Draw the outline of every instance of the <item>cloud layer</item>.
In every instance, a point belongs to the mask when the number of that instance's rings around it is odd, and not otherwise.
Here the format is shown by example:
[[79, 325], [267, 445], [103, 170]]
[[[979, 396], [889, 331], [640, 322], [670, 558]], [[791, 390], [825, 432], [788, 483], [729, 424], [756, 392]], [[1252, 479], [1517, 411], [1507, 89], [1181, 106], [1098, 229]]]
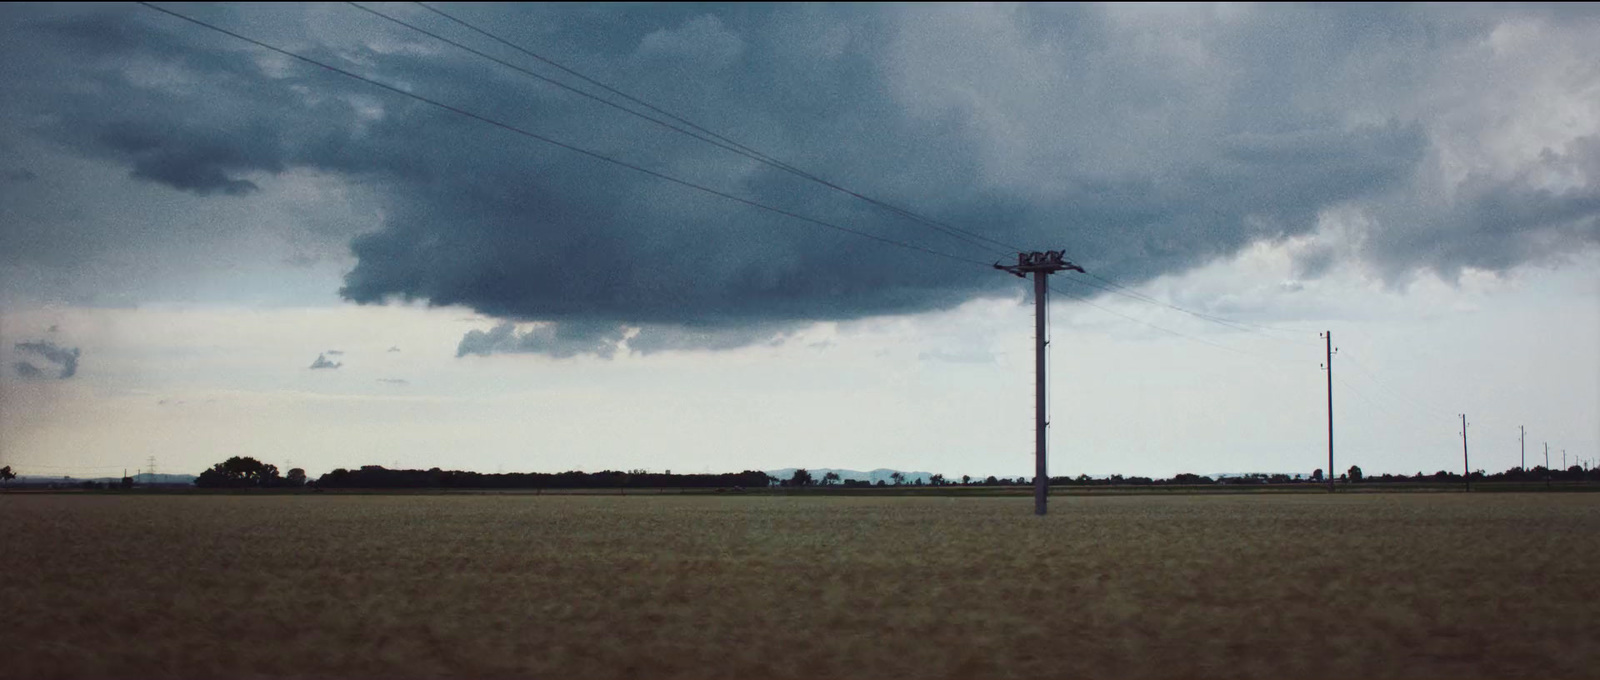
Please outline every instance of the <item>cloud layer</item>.
[[[1200, 266], [1259, 242], [1300, 242], [1299, 275], [1314, 279], [1340, 258], [1357, 258], [1395, 284], [1427, 270], [1452, 278], [1466, 267], [1501, 272], [1526, 263], [1550, 263], [1600, 243], [1600, 73], [1589, 53], [1600, 32], [1594, 13], [1534, 7], [1459, 9], [1433, 7], [711, 6], [460, 8], [465, 19], [515, 32], [507, 36], [812, 173], [1012, 246], [1062, 249], [1093, 272], [1130, 284]], [[575, 97], [346, 7], [212, 7], [184, 11], [506, 123], [771, 206], [980, 262], [976, 264], [898, 249], [704, 194], [432, 108], [131, 6], [84, 10], [35, 7], [3, 10], [29, 33], [4, 47], [3, 91], [10, 136], [117, 169], [131, 179], [214, 201], [244, 201], [298, 171], [372, 188], [382, 222], [348, 241], [355, 260], [339, 293], [358, 304], [400, 299], [466, 306], [505, 322], [461, 338], [458, 356], [525, 351], [557, 357], [736, 346], [765, 341], [808, 322], [949, 308], [973, 297], [1013, 293], [1016, 282], [981, 265], [1005, 255], [934, 231], [786, 173]], [[8, 265], [74, 262], [73, 245], [32, 238], [27, 226], [7, 223]], [[31, 191], [51, 177], [20, 167], [0, 189], [0, 199]], [[1336, 234], [1325, 231], [1332, 213], [1360, 216]], [[446, 30], [438, 18], [407, 14], [407, 20]]]

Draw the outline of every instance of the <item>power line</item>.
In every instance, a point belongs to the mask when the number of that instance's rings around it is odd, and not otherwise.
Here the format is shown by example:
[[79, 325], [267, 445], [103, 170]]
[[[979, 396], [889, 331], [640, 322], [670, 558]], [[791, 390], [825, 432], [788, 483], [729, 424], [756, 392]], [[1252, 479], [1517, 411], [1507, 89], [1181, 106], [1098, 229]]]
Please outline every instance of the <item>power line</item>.
[[1021, 249], [985, 235], [957, 227], [848, 188], [775, 158], [602, 82], [425, 3], [415, 2], [420, 6], [470, 30], [646, 108], [683, 126], [674, 125], [510, 63], [434, 33], [353, 2], [348, 2], [353, 6], [525, 74], [640, 118], [858, 199], [993, 253], [1004, 255]]
[[[520, 135], [682, 186], [811, 224], [867, 238], [882, 243], [958, 261], [988, 267], [987, 263], [880, 236], [771, 206], [719, 190], [675, 177], [555, 139], [458, 107], [381, 82], [207, 22], [143, 1], [136, 2], [148, 8], [306, 63], [430, 105]], [[1215, 343], [1129, 316], [1094, 303], [1082, 296], [1051, 287], [1055, 291], [1106, 312], [1170, 334], [1224, 350], [1260, 359], [1265, 357]], [[1238, 323], [1164, 303], [1139, 294], [1117, 293], [1144, 301], [1162, 305], [1218, 323], [1240, 327], [1244, 324]], [[426, 8], [494, 39], [506, 41], [422, 3], [417, 3]], [[410, 25], [354, 3], [349, 4], [406, 26]], [[859, 194], [858, 197], [899, 211], [902, 210]], [[1118, 292], [1107, 287], [1076, 280], [1080, 284], [1093, 286], [1109, 292]], [[510, 46], [549, 63], [554, 63], [507, 42]], [[918, 217], [920, 222], [933, 222], [904, 210], [906, 215]], [[1000, 242], [957, 229], [964, 233], [996, 243]], [[1095, 276], [1111, 285], [1122, 287], [1102, 277]], [[481, 52], [462, 46], [477, 55]], [[849, 190], [834, 186], [840, 190], [857, 195]], [[777, 163], [769, 158], [762, 162]], [[498, 59], [482, 55], [501, 63]]]
[[[1052, 285], [1050, 290], [1078, 301], [1086, 305], [1116, 316], [1141, 324], [1168, 334], [1234, 353], [1262, 360], [1284, 363], [1290, 360], [1271, 358], [1224, 345], [1205, 340], [1199, 337], [1177, 331], [1125, 314], [1095, 303], [1086, 297], [1062, 289]], [[1067, 280], [1082, 284], [1082, 281], [1068, 278]]]
[[[1345, 353], [1344, 358], [1348, 359], [1357, 369], [1361, 373], [1393, 398], [1406, 404], [1418, 414], [1433, 417], [1439, 414], [1417, 401], [1406, 396], [1391, 388], [1370, 369], [1353, 357]], [[1451, 414], [1452, 417], [1457, 414]]]
[[[1256, 332], [1260, 330], [1299, 334], [1305, 331], [1278, 328], [1229, 319], [1193, 310], [1146, 295], [1136, 290], [1090, 272], [1083, 272], [1084, 275], [1095, 279], [1106, 285], [1102, 289], [1112, 293], [1155, 304], [1209, 321], [1247, 331]], [[1086, 282], [1082, 282], [1086, 285], [1094, 285]]]
[[[1084, 272], [1085, 275], [1103, 282], [1099, 283], [1069, 278], [1078, 284], [1096, 288], [1109, 293], [1160, 306], [1170, 309], [1221, 325], [1268, 337], [1256, 329], [1273, 330], [1284, 332], [1300, 333], [1302, 331], [1291, 331], [1235, 321], [1209, 314], [1192, 310], [1151, 297], [1092, 273]], [[1294, 342], [1283, 338], [1272, 338], [1286, 342]]]
[[988, 267], [987, 263], [884, 237], [767, 205], [719, 190], [675, 177], [555, 139], [375, 80], [171, 10], [138, 0], [137, 4], [321, 68], [380, 88], [502, 129], [516, 134], [636, 171], [656, 178], [756, 208], [819, 226], [852, 234], [887, 244], [963, 262]]
[[[349, 4], [391, 21], [562, 88], [673, 130], [792, 174], [890, 211], [925, 226], [998, 254], [1010, 255], [995, 248], [1011, 251], [1024, 251], [1020, 247], [934, 219], [842, 186], [770, 156], [558, 62], [424, 2], [416, 1], [415, 4], [467, 29], [679, 123], [702, 134], [697, 134], [546, 77], [353, 2]], [[1179, 306], [1150, 297], [1096, 274], [1084, 272], [1107, 285], [1103, 290], [1164, 307], [1218, 324], [1249, 332], [1272, 331], [1297, 334], [1304, 332], [1236, 321]]]

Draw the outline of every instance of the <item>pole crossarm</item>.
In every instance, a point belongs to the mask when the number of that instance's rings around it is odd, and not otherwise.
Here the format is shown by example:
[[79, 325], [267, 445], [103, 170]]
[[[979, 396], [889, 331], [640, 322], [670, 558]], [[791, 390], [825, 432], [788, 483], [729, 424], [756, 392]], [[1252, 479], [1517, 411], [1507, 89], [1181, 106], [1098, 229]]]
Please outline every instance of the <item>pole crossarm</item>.
[[1042, 252], [1036, 251], [1024, 253], [1018, 253], [1016, 265], [1004, 265], [997, 262], [992, 266], [996, 269], [1009, 272], [1021, 278], [1027, 278], [1027, 274], [1039, 272], [1047, 274], [1063, 271], [1075, 271], [1081, 273], [1086, 273], [1083, 268], [1064, 259], [1064, 251], [1051, 250]]

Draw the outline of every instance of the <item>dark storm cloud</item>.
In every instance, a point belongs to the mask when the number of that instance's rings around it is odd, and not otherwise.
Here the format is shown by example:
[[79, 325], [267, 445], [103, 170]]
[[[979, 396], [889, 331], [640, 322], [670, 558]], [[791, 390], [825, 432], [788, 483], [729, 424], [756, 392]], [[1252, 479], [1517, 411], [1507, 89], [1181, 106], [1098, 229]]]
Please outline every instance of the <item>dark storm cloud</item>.
[[1396, 273], [1422, 263], [1452, 279], [1466, 266], [1499, 272], [1527, 261], [1545, 261], [1574, 254], [1587, 244], [1600, 243], [1600, 184], [1592, 183], [1556, 189], [1539, 185], [1538, 176], [1575, 176], [1600, 177], [1600, 136], [1577, 139], [1565, 154], [1547, 150], [1520, 176], [1505, 180], [1478, 175], [1467, 178], [1458, 188], [1461, 198], [1447, 211], [1432, 211], [1416, 206], [1400, 206], [1392, 209], [1396, 219], [1414, 219], [1414, 229], [1377, 232], [1366, 248], [1370, 258]]
[[[1009, 244], [1063, 249], [1090, 270], [1129, 284], [1195, 267], [1250, 245], [1309, 234], [1329, 208], [1355, 204], [1393, 218], [1364, 244], [1363, 256], [1399, 272], [1472, 266], [1498, 270], [1597, 244], [1593, 183], [1561, 192], [1503, 175], [1472, 180], [1461, 201], [1434, 207], [1413, 188], [1434, 143], [1427, 120], [1396, 113], [1345, 115], [1331, 84], [1357, 80], [1378, 55], [1390, 55], [1401, 86], [1437, 51], [1484, 41], [1497, 17], [1479, 11], [1458, 19], [1427, 8], [1261, 7], [1220, 19], [1210, 8], [1019, 7], [584, 5], [457, 9], [647, 99], [820, 175]], [[384, 223], [350, 243], [356, 261], [340, 293], [358, 304], [399, 299], [468, 307], [506, 322], [462, 337], [457, 356], [529, 351], [557, 357], [741, 346], [770, 340], [808, 322], [947, 308], [976, 296], [1014, 293], [1017, 282], [982, 266], [901, 250], [743, 206], [533, 141], [259, 51], [134, 6], [34, 19], [31, 50], [13, 47], [40, 76], [7, 69], [4, 91], [35, 134], [83, 156], [112, 162], [136, 179], [224, 202], [251, 194], [286, 170], [311, 168], [382, 188]], [[794, 212], [985, 262], [1004, 256], [932, 231], [796, 178], [536, 83], [345, 7], [197, 6], [184, 10], [510, 124]], [[1334, 252], [1307, 250], [1296, 275], [1313, 278], [1334, 264]], [[1592, 163], [1592, 151], [1572, 150], [1550, 163]], [[408, 19], [437, 27], [438, 18], [408, 14]], [[519, 332], [511, 321], [542, 323]]]
[[315, 370], [326, 369], [337, 369], [341, 367], [342, 363], [328, 360], [325, 355], [320, 354], [308, 368]]
[[[79, 348], [65, 348], [48, 341], [16, 343], [15, 347], [18, 351], [35, 355], [56, 365], [59, 369], [57, 379], [72, 378], [76, 374], [81, 353]], [[24, 362], [17, 362], [14, 366], [20, 376], [27, 378], [35, 378], [43, 376], [43, 371], [34, 365]]]

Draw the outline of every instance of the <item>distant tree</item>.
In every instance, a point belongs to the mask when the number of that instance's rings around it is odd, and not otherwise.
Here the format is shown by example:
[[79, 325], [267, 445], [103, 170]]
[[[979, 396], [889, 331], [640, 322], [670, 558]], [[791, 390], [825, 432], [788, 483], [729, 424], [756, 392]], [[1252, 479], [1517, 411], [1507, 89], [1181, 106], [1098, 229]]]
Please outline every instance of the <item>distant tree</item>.
[[841, 477], [837, 472], [829, 471], [824, 476], [822, 482], [823, 485], [830, 485], [838, 483], [841, 481]]
[[809, 486], [815, 482], [808, 470], [802, 468], [795, 470], [788, 482], [788, 486]]
[[933, 474], [930, 479], [930, 484], [934, 486], [942, 486], [946, 484], [946, 478], [941, 474]]
[[1363, 478], [1363, 473], [1359, 466], [1352, 466], [1346, 474], [1350, 482], [1361, 482]]
[[281, 482], [276, 466], [262, 463], [251, 457], [242, 457], [234, 456], [201, 473], [194, 483], [202, 487], [225, 487], [274, 486]]
[[902, 485], [905, 479], [905, 475], [901, 472], [895, 471], [890, 476], [896, 486]]
[[884, 480], [880, 479], [876, 481], [875, 486], [880, 487], [885, 487], [887, 486]]
[[971, 477], [967, 475], [963, 475], [961, 479], [962, 485], [969, 485], [971, 482]]
[[984, 485], [997, 485], [1001, 482], [994, 476], [992, 475], [987, 477], [984, 481]]
[[1314, 482], [1318, 482], [1323, 481], [1323, 470], [1319, 468], [1311, 473], [1310, 481]]
[[13, 472], [12, 468], [9, 466], [0, 467], [0, 483], [5, 483], [16, 478], [16, 474]]
[[[293, 487], [305, 486], [307, 480], [305, 471], [301, 468], [293, 468], [288, 471], [284, 481], [287, 485]], [[431, 472], [439, 470], [436, 468]]]

